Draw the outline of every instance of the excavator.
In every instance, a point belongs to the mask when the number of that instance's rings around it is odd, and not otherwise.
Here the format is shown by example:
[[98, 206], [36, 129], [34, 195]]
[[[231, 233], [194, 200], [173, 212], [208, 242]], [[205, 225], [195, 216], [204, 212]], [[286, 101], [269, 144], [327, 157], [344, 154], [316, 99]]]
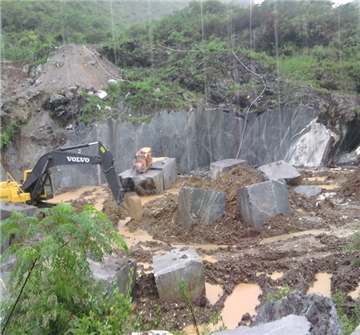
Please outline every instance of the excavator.
[[[23, 184], [19, 184], [12, 176], [8, 174], [8, 180], [0, 183], [0, 201], [11, 203], [25, 203], [40, 206], [44, 201], [53, 197], [53, 185], [50, 174], [50, 168], [57, 166], [74, 165], [100, 165], [116, 202], [119, 206], [124, 198], [125, 192], [131, 191], [132, 186], [128, 184], [124, 187], [122, 180], [116, 173], [112, 153], [100, 142], [94, 142], [85, 144], [61, 148], [45, 154], [39, 159], [32, 170], [24, 170]], [[97, 155], [86, 155], [74, 152], [74, 150], [92, 147], [97, 146]]]

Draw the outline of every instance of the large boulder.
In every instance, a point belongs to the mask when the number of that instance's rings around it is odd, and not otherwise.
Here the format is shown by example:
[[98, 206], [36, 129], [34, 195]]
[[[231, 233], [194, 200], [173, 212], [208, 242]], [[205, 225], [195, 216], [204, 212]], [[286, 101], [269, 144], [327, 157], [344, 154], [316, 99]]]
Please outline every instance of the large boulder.
[[290, 164], [282, 160], [278, 161], [263, 165], [258, 168], [265, 176], [267, 179], [272, 180], [282, 180], [282, 179], [288, 182], [295, 182], [301, 176], [297, 169], [295, 168]]
[[241, 188], [238, 192], [237, 201], [238, 199], [238, 209], [243, 220], [248, 224], [253, 226], [258, 229], [260, 229], [266, 220], [277, 214], [289, 212], [288, 192], [286, 184], [274, 180], [270, 180]]
[[232, 330], [227, 330], [213, 333], [213, 335], [264, 335], [268, 334], [275, 335], [311, 335], [310, 329], [311, 325], [306, 318], [302, 316], [293, 315], [289, 315], [278, 320], [270, 322], [257, 325], [253, 327], [247, 327], [243, 326]]
[[190, 226], [197, 223], [202, 224], [213, 224], [225, 214], [226, 194], [223, 192], [219, 192], [214, 190], [190, 187], [183, 187], [179, 193], [179, 201], [176, 219], [176, 221], [179, 225]]
[[246, 160], [236, 159], [226, 159], [222, 160], [216, 161], [210, 164], [210, 176], [212, 179], [216, 179], [224, 173], [230, 170], [235, 167], [246, 164]]
[[184, 284], [193, 302], [199, 302], [204, 297], [205, 291], [205, 279], [203, 269], [202, 259], [194, 249], [189, 248], [187, 249], [174, 249], [162, 255], [157, 255], [153, 256], [153, 263], [154, 275], [157, 289], [160, 299], [167, 301], [183, 301], [184, 299], [181, 287]]
[[322, 124], [317, 123], [315, 119], [304, 129], [297, 140], [289, 148], [286, 159], [289, 163], [295, 166], [312, 167], [316, 167], [324, 165], [334, 140], [334, 134]]
[[331, 299], [329, 298], [313, 294], [309, 295], [299, 292], [292, 292], [286, 297], [280, 300], [273, 302], [267, 302], [258, 309], [255, 323], [260, 324], [280, 319], [281, 318], [290, 314], [305, 316], [312, 326], [311, 335], [338, 335], [342, 334], [341, 325], [335, 306]]
[[102, 283], [107, 290], [112, 290], [114, 284], [118, 288], [120, 292], [125, 293], [131, 293], [133, 289], [135, 284], [136, 268], [136, 263], [132, 260], [125, 256], [118, 256], [110, 255], [104, 257], [102, 262], [96, 262], [89, 258], [88, 261], [93, 278], [98, 281]]

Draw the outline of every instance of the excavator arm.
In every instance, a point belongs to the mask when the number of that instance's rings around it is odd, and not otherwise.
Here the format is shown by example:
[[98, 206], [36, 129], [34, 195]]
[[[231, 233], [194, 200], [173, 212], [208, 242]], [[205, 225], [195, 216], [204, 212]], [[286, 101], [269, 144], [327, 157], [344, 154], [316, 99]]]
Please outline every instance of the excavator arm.
[[[51, 181], [49, 169], [56, 166], [73, 165], [100, 165], [111, 190], [115, 200], [119, 206], [124, 197], [124, 189], [122, 183], [115, 170], [112, 153], [100, 142], [94, 142], [70, 147], [61, 148], [43, 155], [38, 161], [25, 181], [22, 186], [23, 192], [29, 192], [31, 196], [31, 202], [36, 203], [41, 200], [41, 194], [43, 194], [45, 184]], [[98, 155], [86, 155], [72, 152], [72, 150], [84, 148], [93, 146], [98, 146]]]

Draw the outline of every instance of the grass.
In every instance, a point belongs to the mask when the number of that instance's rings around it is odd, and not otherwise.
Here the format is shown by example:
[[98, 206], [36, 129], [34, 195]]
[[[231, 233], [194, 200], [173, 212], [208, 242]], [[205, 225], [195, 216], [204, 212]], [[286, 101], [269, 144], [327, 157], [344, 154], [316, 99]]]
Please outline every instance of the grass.
[[351, 313], [347, 313], [346, 302], [346, 295], [339, 291], [337, 291], [333, 297], [334, 302], [336, 306], [337, 311], [342, 327], [343, 335], [351, 335], [354, 330], [360, 323], [360, 300], [358, 299], [355, 304], [353, 308], [351, 309]]
[[287, 296], [290, 292], [291, 291], [288, 285], [286, 284], [284, 284], [284, 285], [276, 290], [277, 291], [267, 293], [266, 297], [266, 301], [271, 303], [274, 302], [278, 301]]
[[316, 81], [314, 77], [314, 71], [317, 65], [317, 63], [314, 57], [307, 55], [295, 55], [297, 56], [285, 57], [281, 57], [279, 63], [279, 69], [281, 74], [292, 79], [296, 81], [305, 82], [311, 84], [316, 87]]
[[2, 150], [6, 148], [12, 141], [15, 135], [19, 128], [19, 126], [14, 122], [10, 122], [10, 123], [4, 126], [2, 125], [1, 129], [0, 140], [0, 150]]

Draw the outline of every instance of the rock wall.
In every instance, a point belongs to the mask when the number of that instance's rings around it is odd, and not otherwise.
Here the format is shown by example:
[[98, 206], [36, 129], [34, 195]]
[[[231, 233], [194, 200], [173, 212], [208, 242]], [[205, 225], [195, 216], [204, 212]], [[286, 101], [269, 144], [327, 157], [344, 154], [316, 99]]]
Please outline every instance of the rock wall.
[[[240, 158], [247, 160], [251, 164], [257, 165], [285, 158], [289, 149], [299, 134], [316, 116], [316, 110], [299, 108], [291, 111], [287, 110], [267, 112], [259, 115], [249, 114], [247, 125], [244, 131], [244, 119], [231, 114], [218, 111], [211, 112], [203, 110], [198, 110], [190, 112], [161, 112], [155, 115], [149, 123], [135, 125], [128, 122], [122, 122], [110, 119], [104, 122], [94, 124], [91, 129], [85, 129], [80, 132], [69, 132], [67, 136], [67, 145], [90, 142], [99, 140], [109, 147], [114, 156], [116, 167], [119, 172], [127, 169], [131, 166], [134, 154], [138, 148], [150, 145], [153, 149], [153, 156], [161, 156], [176, 157], [178, 170], [185, 173], [197, 168], [207, 166], [213, 161], [222, 159], [235, 157], [239, 148], [239, 144], [243, 141], [240, 152]], [[65, 186], [76, 185], [83, 182], [83, 177], [79, 175], [81, 169], [72, 169], [72, 173], [67, 173], [69, 167], [57, 169], [63, 171], [65, 176], [59, 186]], [[96, 183], [98, 178], [96, 167], [90, 173], [86, 172], [85, 178], [87, 183]]]
[[[149, 123], [136, 124], [110, 119], [103, 122], [93, 124], [91, 128], [65, 131], [57, 137], [63, 146], [91, 142], [101, 140], [113, 153], [118, 173], [131, 167], [133, 157], [137, 149], [143, 146], [151, 146], [153, 150], [153, 156], [161, 156], [176, 157], [179, 172], [186, 173], [200, 167], [208, 166], [212, 161], [235, 157], [240, 147], [240, 158], [247, 160], [250, 164], [258, 165], [286, 158], [290, 159], [288, 152], [299, 136], [307, 126], [318, 114], [316, 107], [300, 105], [292, 109], [283, 108], [259, 114], [253, 113], [248, 114], [246, 130], [244, 126], [244, 116], [239, 116], [221, 111], [196, 110], [185, 112], [171, 112], [163, 111], [156, 114]], [[40, 142], [35, 141], [37, 130], [42, 129], [42, 125], [49, 124], [55, 129], [54, 123], [49, 117], [39, 116], [35, 124], [25, 126], [16, 147], [10, 147], [5, 158], [11, 171], [20, 171], [26, 167], [31, 167], [40, 156], [55, 147], [50, 143], [46, 143], [43, 133]], [[59, 188], [83, 185], [96, 184], [99, 179], [99, 170], [95, 167], [61, 167], [54, 169], [55, 185]], [[58, 142], [54, 145], [59, 146]]]

